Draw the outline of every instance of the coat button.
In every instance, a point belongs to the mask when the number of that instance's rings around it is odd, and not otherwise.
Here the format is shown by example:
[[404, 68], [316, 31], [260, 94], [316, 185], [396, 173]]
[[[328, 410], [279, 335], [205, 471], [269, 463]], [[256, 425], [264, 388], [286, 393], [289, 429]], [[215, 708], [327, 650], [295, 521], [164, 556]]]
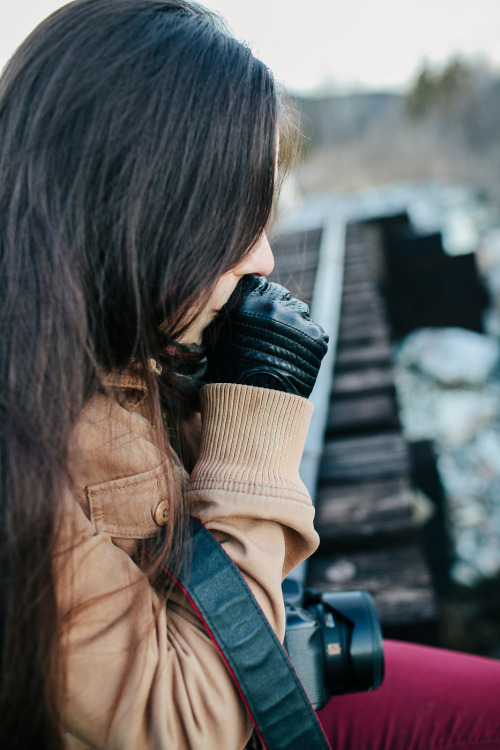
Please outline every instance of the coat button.
[[168, 502], [162, 499], [157, 505], [153, 513], [153, 518], [156, 524], [160, 526], [164, 526], [167, 522], [168, 512]]

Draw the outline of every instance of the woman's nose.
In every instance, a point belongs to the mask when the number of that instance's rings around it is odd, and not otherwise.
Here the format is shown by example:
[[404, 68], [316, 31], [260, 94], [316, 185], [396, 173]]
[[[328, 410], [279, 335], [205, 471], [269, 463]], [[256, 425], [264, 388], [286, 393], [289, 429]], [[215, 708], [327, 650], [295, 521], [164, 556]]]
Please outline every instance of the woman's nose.
[[249, 256], [242, 262], [241, 266], [238, 270], [238, 274], [244, 275], [249, 274], [264, 276], [270, 275], [274, 267], [274, 257], [265, 231], [258, 240]]

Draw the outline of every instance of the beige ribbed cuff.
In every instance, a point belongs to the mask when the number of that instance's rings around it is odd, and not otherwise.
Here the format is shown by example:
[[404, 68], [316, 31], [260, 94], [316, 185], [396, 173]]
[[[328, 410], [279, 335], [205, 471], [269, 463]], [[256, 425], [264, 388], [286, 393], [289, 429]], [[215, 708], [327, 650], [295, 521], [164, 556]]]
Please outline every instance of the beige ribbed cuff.
[[212, 384], [201, 389], [202, 441], [199, 459], [189, 482], [189, 490], [218, 488], [233, 491], [248, 491], [250, 486], [261, 485], [260, 492], [283, 495], [283, 489], [288, 488], [291, 495], [308, 495], [298, 473], [305, 440], [313, 410], [312, 404], [304, 398], [275, 390], [232, 384]]

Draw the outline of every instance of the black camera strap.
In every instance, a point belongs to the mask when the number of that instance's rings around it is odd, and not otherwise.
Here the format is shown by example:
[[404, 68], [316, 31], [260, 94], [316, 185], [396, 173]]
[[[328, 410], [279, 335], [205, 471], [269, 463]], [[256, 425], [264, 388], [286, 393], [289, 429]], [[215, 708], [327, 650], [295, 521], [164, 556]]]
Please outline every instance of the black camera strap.
[[191, 536], [187, 544], [186, 555], [190, 563], [176, 575], [162, 566], [165, 573], [174, 578], [196, 610], [220, 653], [254, 722], [258, 734], [264, 747], [269, 750], [330, 750], [330, 746], [308, 697], [293, 666], [239, 570], [209, 531], [197, 519], [191, 518]]

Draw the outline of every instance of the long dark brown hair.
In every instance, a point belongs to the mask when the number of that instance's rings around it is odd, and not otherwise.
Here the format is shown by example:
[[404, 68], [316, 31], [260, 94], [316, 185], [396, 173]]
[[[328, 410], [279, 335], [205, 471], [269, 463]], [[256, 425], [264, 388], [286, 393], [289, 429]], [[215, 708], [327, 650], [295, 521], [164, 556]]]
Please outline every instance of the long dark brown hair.
[[[67, 486], [67, 445], [74, 423], [106, 373], [139, 367], [147, 383], [159, 441], [164, 440], [156, 379], [147, 363], [177, 338], [208, 297], [219, 276], [249, 252], [268, 221], [273, 199], [278, 106], [273, 77], [245, 46], [231, 38], [215, 15], [185, 0], [77, 0], [53, 14], [32, 33], [9, 62], [0, 81], [0, 747], [61, 749], [60, 700], [62, 662], [53, 570], [54, 541], [61, 519], [61, 497]], [[184, 513], [181, 495], [171, 498], [170, 519], [164, 545], [175, 559], [182, 534]]]

